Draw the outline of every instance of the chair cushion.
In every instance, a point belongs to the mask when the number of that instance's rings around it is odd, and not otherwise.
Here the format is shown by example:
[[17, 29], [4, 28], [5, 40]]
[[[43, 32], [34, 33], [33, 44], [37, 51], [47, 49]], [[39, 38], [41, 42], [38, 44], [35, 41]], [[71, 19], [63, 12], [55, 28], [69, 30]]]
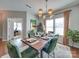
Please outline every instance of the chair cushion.
[[38, 54], [38, 52], [34, 49], [30, 47], [21, 53], [23, 59], [24, 58], [35, 58]]

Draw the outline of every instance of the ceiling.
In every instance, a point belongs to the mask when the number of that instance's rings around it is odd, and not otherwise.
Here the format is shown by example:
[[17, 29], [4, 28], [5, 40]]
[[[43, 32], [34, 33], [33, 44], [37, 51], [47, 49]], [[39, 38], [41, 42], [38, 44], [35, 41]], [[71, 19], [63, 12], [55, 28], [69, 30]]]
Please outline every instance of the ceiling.
[[[15, 11], [27, 11], [29, 13], [33, 14], [33, 15], [36, 15], [37, 12], [38, 12], [38, 9], [42, 8], [44, 12], [46, 9], [45, 7], [46, 7], [46, 3], [45, 0], [0, 0], [0, 10], [15, 10]], [[52, 8], [54, 10], [54, 12], [56, 12], [63, 9], [69, 8], [70, 9], [70, 7], [79, 4], [79, 0], [48, 0], [48, 8]], [[31, 6], [29, 7], [29, 6]], [[30, 8], [30, 7], [32, 7]]]
[[[72, 4], [74, 1], [76, 3], [78, 1], [79, 3], [79, 0], [52, 0], [48, 0], [48, 8], [52, 8], [53, 10], [57, 10], [62, 8], [66, 6], [68, 6], [68, 4]], [[38, 10], [40, 8], [42, 8], [44, 12], [46, 9], [46, 4], [45, 0], [25, 0], [25, 3], [32, 7], [32, 8], [36, 14]]]

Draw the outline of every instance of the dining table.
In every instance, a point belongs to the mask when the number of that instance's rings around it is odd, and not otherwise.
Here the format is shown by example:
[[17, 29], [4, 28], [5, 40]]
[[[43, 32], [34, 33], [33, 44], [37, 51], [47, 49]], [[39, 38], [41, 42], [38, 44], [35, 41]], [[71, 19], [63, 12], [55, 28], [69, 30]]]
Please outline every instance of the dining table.
[[[51, 39], [50, 39], [46, 37], [42, 37], [38, 38], [26, 38], [22, 40], [22, 42], [29, 46], [30, 47], [31, 47], [38, 51], [41, 58], [43, 57], [43, 53], [42, 50], [45, 46]], [[31, 39], [32, 41], [30, 41]], [[33, 40], [34, 40], [35, 41], [33, 41]]]

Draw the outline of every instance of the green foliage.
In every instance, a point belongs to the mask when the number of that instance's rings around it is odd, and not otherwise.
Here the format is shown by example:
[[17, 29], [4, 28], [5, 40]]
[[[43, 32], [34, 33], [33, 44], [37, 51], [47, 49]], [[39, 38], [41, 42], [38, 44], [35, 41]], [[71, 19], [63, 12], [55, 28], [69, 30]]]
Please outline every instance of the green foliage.
[[69, 32], [68, 30], [67, 35], [70, 40], [71, 38], [73, 42], [79, 42], [79, 31], [77, 30], [73, 30], [69, 29]]

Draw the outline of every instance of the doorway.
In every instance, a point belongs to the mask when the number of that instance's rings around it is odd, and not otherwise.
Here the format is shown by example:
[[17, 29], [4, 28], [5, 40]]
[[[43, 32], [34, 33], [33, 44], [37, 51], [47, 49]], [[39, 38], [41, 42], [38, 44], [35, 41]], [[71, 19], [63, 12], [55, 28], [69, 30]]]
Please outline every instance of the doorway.
[[23, 34], [23, 27], [22, 29], [23, 25], [21, 24], [23, 24], [22, 20], [24, 19], [21, 18], [8, 18], [7, 21], [7, 39], [9, 40], [13, 38], [22, 38]]

